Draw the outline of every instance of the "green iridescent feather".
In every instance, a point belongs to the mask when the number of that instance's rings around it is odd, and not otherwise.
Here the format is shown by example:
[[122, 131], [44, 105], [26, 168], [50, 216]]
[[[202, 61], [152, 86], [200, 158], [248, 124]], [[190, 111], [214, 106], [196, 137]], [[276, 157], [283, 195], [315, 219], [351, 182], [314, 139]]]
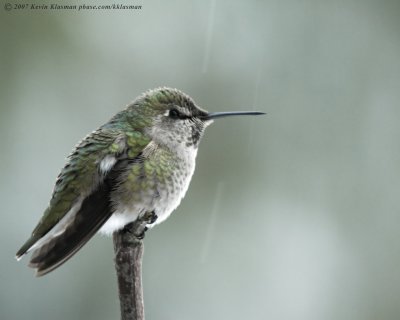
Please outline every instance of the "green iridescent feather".
[[69, 157], [69, 161], [62, 170], [57, 179], [51, 200], [41, 219], [30, 237], [17, 253], [17, 256], [21, 255], [27, 251], [30, 247], [54, 227], [68, 212], [79, 199], [88, 196], [95, 187], [100, 183], [104, 177], [100, 172], [99, 166], [101, 159], [108, 155], [114, 156], [117, 158], [125, 152], [130, 159], [136, 157], [150, 141], [148, 137], [140, 132], [132, 129], [124, 132], [116, 128], [107, 128], [110, 126], [105, 126], [94, 132], [85, 138], [75, 149]]

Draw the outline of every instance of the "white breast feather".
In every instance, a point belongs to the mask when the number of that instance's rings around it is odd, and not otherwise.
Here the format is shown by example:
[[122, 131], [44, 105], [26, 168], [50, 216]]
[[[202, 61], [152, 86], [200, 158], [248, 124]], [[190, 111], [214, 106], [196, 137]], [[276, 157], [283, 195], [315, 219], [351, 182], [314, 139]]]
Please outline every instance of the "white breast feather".
[[130, 208], [128, 207], [119, 207], [117, 210], [101, 228], [99, 232], [106, 235], [110, 235], [117, 230], [121, 229], [129, 223], [135, 221], [140, 214], [146, 211], [155, 211], [158, 217], [155, 223], [148, 227], [151, 227], [166, 220], [169, 216], [179, 205], [187, 191], [193, 174], [195, 169], [195, 160], [197, 153], [197, 148], [183, 148], [178, 151], [178, 155], [181, 159], [183, 168], [186, 172], [186, 176], [179, 187], [175, 181], [176, 192], [172, 194], [171, 191], [174, 186], [167, 186], [168, 190], [159, 189], [160, 195], [149, 208], [147, 203], [137, 203]]

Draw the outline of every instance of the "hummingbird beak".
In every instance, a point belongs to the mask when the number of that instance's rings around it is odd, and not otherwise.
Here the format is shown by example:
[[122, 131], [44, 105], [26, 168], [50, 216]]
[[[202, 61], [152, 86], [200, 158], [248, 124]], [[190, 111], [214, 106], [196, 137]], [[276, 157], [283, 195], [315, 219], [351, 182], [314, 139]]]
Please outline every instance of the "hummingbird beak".
[[233, 116], [252, 115], [263, 115], [266, 113], [254, 111], [247, 112], [249, 111], [240, 111], [238, 112], [217, 112], [209, 113], [203, 117], [202, 118], [202, 119], [207, 120], [212, 120], [218, 118]]

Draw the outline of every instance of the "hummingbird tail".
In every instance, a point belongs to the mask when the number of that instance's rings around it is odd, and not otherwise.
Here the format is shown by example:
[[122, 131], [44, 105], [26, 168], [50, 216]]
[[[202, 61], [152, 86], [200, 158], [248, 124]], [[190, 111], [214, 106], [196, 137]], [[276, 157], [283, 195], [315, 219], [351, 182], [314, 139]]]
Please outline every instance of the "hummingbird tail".
[[[62, 232], [56, 233], [36, 249], [33, 247], [33, 253], [30, 261], [29, 266], [36, 269], [36, 276], [43, 276], [61, 265], [74, 255], [101, 227], [109, 218], [112, 213], [110, 197], [110, 186], [106, 183], [102, 183], [93, 193], [83, 200], [81, 207], [72, 220], [65, 228]], [[18, 253], [25, 251], [25, 245]]]
[[27, 240], [24, 244], [18, 251], [16, 254], [15, 258], [19, 261], [29, 250], [35, 243], [35, 242], [39, 240], [37, 239], [32, 236], [31, 238]]

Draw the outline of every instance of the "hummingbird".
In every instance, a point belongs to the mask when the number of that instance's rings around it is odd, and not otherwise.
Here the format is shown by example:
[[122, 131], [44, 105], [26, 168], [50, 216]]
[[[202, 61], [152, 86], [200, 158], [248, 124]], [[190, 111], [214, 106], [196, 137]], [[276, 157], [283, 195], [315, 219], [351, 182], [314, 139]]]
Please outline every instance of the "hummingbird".
[[49, 204], [29, 238], [15, 255], [18, 260], [31, 251], [29, 266], [35, 269], [37, 276], [42, 276], [57, 268], [69, 259], [89, 240], [99, 231], [109, 235], [125, 227], [148, 213], [152, 213], [152, 220], [147, 222], [148, 229], [168, 218], [179, 205], [187, 190], [195, 169], [195, 161], [200, 140], [206, 127], [212, 123], [214, 119], [231, 116], [265, 114], [261, 112], [208, 112], [196, 105], [192, 98], [177, 89], [163, 87], [147, 91], [139, 96], [123, 110], [119, 112], [106, 123], [88, 135], [75, 147], [57, 178]]

